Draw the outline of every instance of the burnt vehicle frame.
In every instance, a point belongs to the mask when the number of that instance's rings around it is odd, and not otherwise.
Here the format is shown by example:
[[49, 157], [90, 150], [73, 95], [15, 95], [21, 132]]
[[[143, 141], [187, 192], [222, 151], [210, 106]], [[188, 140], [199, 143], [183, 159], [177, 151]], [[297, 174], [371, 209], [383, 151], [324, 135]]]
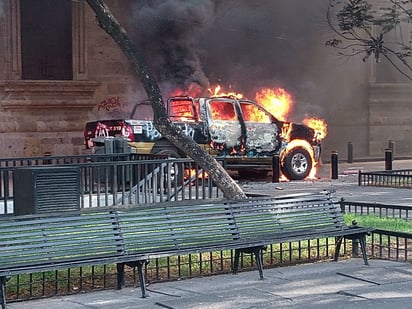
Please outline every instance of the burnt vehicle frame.
[[[175, 125], [212, 155], [225, 160], [227, 169], [237, 170], [240, 176], [266, 176], [268, 172], [272, 170], [271, 162], [274, 155], [280, 155], [280, 168], [285, 177], [291, 180], [301, 180], [307, 177], [320, 157], [321, 145], [314, 130], [305, 125], [290, 122], [280, 121], [263, 107], [254, 101], [232, 97], [204, 97], [196, 98], [185, 96], [168, 97], [166, 109], [169, 117]], [[184, 157], [185, 155], [158, 132], [151, 119], [134, 120], [117, 119], [119, 120], [105, 120], [87, 123], [85, 131], [85, 141], [88, 148], [92, 146], [92, 139], [98, 136], [122, 136], [130, 140], [129, 144], [139, 153], [167, 154], [171, 157]], [[142, 101], [139, 106], [150, 105], [149, 101]], [[136, 107], [133, 112], [137, 111]]]

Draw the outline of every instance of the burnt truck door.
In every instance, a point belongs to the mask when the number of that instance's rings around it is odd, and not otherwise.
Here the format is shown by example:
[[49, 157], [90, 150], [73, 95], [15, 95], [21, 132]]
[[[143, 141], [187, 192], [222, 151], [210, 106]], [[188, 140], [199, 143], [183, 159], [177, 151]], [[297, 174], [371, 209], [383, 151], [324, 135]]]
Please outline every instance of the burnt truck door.
[[199, 102], [193, 99], [192, 97], [183, 96], [181, 97], [172, 97], [168, 99], [167, 105], [167, 109], [168, 115], [171, 120], [174, 124], [178, 126], [182, 129], [183, 133], [191, 138], [199, 144], [208, 144], [208, 139], [207, 135], [204, 131], [204, 127], [200, 113], [199, 106]]
[[249, 156], [269, 155], [278, 150], [279, 143], [278, 138], [278, 125], [274, 117], [253, 101], [245, 100], [240, 100], [239, 103], [246, 129], [246, 150]]
[[241, 112], [236, 100], [229, 98], [210, 98], [206, 100], [207, 124], [210, 136], [211, 143], [211, 147], [217, 151], [219, 155], [224, 156], [228, 155], [243, 154], [245, 149], [246, 131], [244, 123], [241, 118]]

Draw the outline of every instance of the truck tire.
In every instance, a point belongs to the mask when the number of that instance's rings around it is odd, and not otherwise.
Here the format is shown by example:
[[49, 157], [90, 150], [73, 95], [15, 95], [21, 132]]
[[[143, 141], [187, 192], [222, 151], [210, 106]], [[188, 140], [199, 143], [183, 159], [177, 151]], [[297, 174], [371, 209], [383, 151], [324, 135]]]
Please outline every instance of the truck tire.
[[312, 159], [308, 151], [301, 147], [297, 147], [292, 149], [287, 153], [282, 161], [281, 166], [282, 173], [290, 180], [302, 180], [306, 178], [310, 174], [312, 166]]

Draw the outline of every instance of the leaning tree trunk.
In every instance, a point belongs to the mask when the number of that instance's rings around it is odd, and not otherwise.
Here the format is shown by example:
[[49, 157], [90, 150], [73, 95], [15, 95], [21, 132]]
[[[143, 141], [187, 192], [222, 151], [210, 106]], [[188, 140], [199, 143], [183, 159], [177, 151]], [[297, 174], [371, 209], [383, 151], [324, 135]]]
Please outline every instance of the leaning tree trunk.
[[223, 192], [226, 198], [233, 199], [243, 199], [247, 197], [238, 184], [233, 180], [223, 167], [210, 155], [205, 151], [195, 142], [184, 134], [182, 130], [173, 124], [167, 114], [164, 105], [163, 99], [159, 88], [156, 82], [137, 47], [130, 39], [126, 31], [119, 23], [111, 13], [109, 9], [103, 0], [86, 0], [96, 14], [98, 22], [101, 28], [105, 30], [113, 39], [132, 63], [136, 71], [151, 102], [154, 113], [154, 124], [158, 131], [173, 144], [198, 163], [207, 172], [209, 176]]

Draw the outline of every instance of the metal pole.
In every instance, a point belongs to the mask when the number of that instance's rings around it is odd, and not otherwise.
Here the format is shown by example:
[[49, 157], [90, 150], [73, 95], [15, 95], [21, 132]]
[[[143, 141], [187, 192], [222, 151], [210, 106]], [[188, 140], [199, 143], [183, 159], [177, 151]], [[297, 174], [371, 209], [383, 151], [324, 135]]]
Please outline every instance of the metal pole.
[[390, 149], [385, 149], [385, 170], [392, 170], [392, 150]]
[[274, 154], [272, 158], [272, 182], [274, 183], [278, 183], [280, 178], [280, 159], [279, 155]]
[[338, 179], [338, 152], [336, 151], [332, 151], [331, 156], [331, 179]]
[[388, 142], [388, 148], [392, 150], [393, 152], [394, 145], [395, 145], [393, 141], [393, 140], [390, 139]]
[[392, 150], [393, 153], [394, 151], [394, 141], [393, 140], [389, 140], [388, 143], [388, 148]]
[[348, 153], [348, 163], [353, 163], [353, 146], [352, 142], [348, 142], [348, 151], [347, 149]]

